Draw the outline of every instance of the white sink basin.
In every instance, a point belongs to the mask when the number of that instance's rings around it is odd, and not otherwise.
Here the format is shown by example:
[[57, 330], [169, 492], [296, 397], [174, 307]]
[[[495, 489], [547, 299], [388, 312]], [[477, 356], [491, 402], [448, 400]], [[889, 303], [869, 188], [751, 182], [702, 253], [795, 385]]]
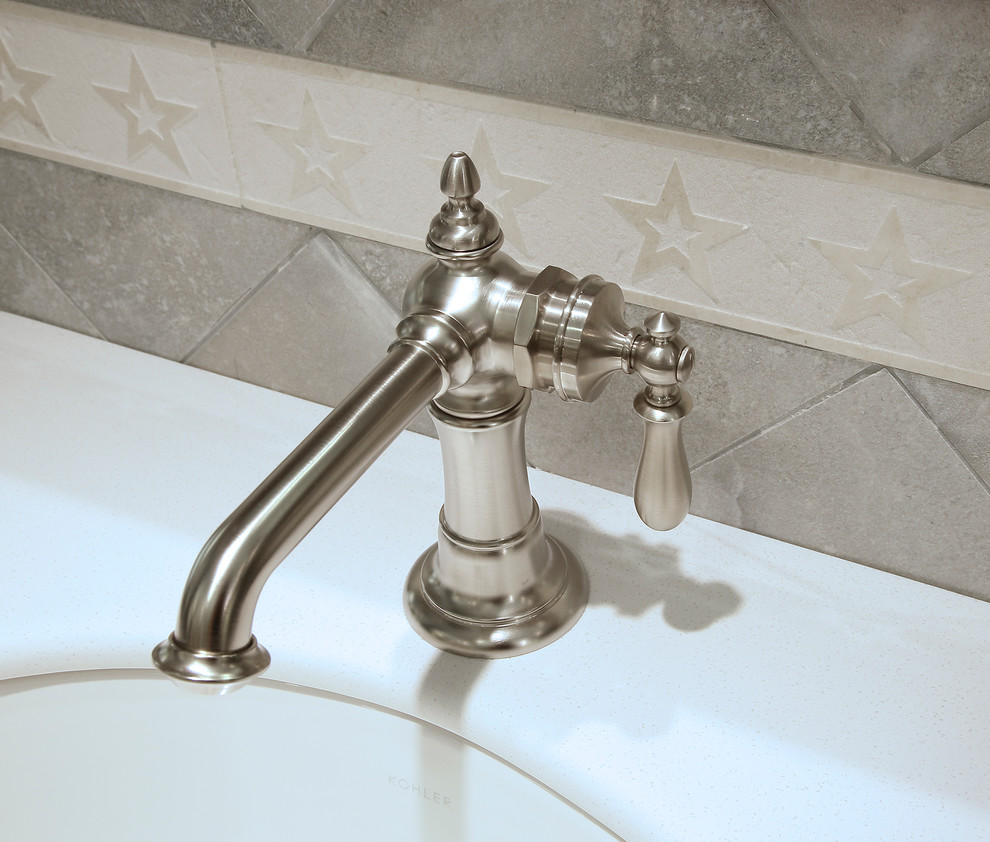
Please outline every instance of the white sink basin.
[[376, 842], [487, 842], [538, 839], [578, 842], [613, 842], [617, 837], [521, 772], [440, 727], [337, 696], [264, 680], [226, 697], [206, 697], [180, 690], [150, 671], [113, 669], [0, 681], [0, 837], [6, 842], [87, 842], [217, 842], [221, 840], [346, 840]]

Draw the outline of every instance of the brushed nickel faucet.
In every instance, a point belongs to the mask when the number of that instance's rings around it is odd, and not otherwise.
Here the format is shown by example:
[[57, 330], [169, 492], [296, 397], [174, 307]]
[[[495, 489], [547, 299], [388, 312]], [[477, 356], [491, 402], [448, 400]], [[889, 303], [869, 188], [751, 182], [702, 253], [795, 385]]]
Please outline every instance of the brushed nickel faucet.
[[588, 600], [588, 581], [580, 563], [562, 543], [544, 532], [540, 511], [530, 492], [524, 448], [524, 424], [532, 390], [552, 391], [566, 401], [591, 401], [600, 395], [609, 374], [635, 372], [646, 382], [633, 407], [646, 420], [644, 445], [634, 488], [635, 505], [643, 521], [653, 529], [670, 530], [684, 519], [691, 501], [691, 480], [679, 426], [692, 404], [680, 385], [690, 376], [694, 354], [679, 335], [679, 317], [657, 312], [642, 327], [625, 324], [621, 288], [594, 275], [580, 279], [552, 265], [533, 275], [500, 251], [503, 238], [497, 218], [476, 198], [481, 179], [470, 157], [461, 152], [448, 156], [440, 179], [446, 200], [430, 225], [426, 245], [434, 257], [408, 285], [395, 341], [381, 362], [219, 527], [201, 550], [186, 583], [174, 632], [153, 651], [154, 664], [167, 675], [221, 693], [263, 672], [271, 658], [252, 633], [253, 612], [267, 577], [423, 407], [429, 406], [440, 439], [445, 486], [438, 541], [414, 563], [405, 587], [405, 612], [414, 629], [432, 645], [458, 654], [483, 658], [507, 657], [533, 651], [559, 638], [578, 620]]

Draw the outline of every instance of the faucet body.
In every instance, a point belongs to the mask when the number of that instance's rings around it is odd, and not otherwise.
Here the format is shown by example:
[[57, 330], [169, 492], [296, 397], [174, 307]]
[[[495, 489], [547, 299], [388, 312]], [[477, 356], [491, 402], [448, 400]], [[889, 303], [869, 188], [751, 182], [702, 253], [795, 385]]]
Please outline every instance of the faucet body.
[[648, 423], [635, 494], [637, 509], [650, 527], [669, 530], [684, 518], [690, 502], [690, 478], [679, 423], [690, 410], [690, 399], [679, 385], [690, 375], [694, 354], [677, 334], [678, 317], [662, 312], [640, 327], [624, 323], [622, 290], [594, 275], [581, 279], [553, 266], [533, 274], [499, 251], [503, 239], [496, 218], [475, 197], [481, 183], [474, 165], [463, 152], [449, 156], [440, 183], [448, 200], [432, 222], [426, 245], [435, 257], [408, 284], [396, 339], [381, 363], [220, 526], [200, 553], [187, 582], [174, 633], [153, 652], [154, 663], [167, 674], [219, 693], [264, 671], [270, 658], [250, 632], [254, 608], [268, 575], [423, 407], [430, 406], [441, 444], [445, 486], [438, 541], [415, 562], [406, 584], [405, 610], [412, 625], [427, 640], [445, 650], [476, 657], [502, 657], [530, 652], [558, 638], [577, 621], [588, 599], [587, 579], [579, 562], [563, 544], [544, 533], [539, 509], [529, 490], [523, 430], [531, 390], [554, 391], [565, 400], [594, 401], [613, 372], [639, 373], [647, 384], [634, 407]]

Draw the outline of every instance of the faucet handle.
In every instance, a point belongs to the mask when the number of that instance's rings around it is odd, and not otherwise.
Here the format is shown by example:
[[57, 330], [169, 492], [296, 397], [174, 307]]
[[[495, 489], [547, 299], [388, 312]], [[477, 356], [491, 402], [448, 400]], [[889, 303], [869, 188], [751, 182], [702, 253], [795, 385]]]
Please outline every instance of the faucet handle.
[[692, 487], [689, 467], [683, 442], [680, 423], [692, 408], [691, 397], [679, 386], [690, 377], [694, 362], [694, 352], [679, 335], [680, 319], [674, 314], [658, 312], [646, 320], [645, 330], [634, 341], [631, 356], [631, 368], [639, 373], [648, 384], [634, 399], [634, 408], [645, 421], [644, 443], [635, 483], [634, 499], [637, 510], [644, 523], [656, 530], [671, 530], [684, 519], [690, 507]]

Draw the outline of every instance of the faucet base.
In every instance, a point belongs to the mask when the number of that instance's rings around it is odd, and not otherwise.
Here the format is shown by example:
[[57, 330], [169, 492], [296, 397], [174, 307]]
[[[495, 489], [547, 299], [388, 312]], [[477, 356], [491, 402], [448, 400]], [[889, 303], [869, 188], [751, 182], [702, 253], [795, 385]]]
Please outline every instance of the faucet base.
[[199, 651], [190, 649], [178, 642], [173, 634], [153, 649], [152, 659], [155, 666], [177, 684], [185, 688], [207, 695], [223, 695], [243, 686], [265, 671], [272, 662], [268, 651], [252, 636], [247, 647], [228, 653]]
[[488, 659], [505, 658], [532, 652], [557, 640], [577, 622], [587, 605], [589, 592], [587, 576], [579, 560], [567, 547], [550, 536], [543, 538], [546, 549], [545, 575], [524, 593], [508, 594], [498, 600], [456, 592], [442, 584], [437, 574], [438, 548], [436, 543], [420, 556], [410, 571], [405, 588], [405, 611], [410, 624], [426, 641], [443, 650], [464, 656]]

